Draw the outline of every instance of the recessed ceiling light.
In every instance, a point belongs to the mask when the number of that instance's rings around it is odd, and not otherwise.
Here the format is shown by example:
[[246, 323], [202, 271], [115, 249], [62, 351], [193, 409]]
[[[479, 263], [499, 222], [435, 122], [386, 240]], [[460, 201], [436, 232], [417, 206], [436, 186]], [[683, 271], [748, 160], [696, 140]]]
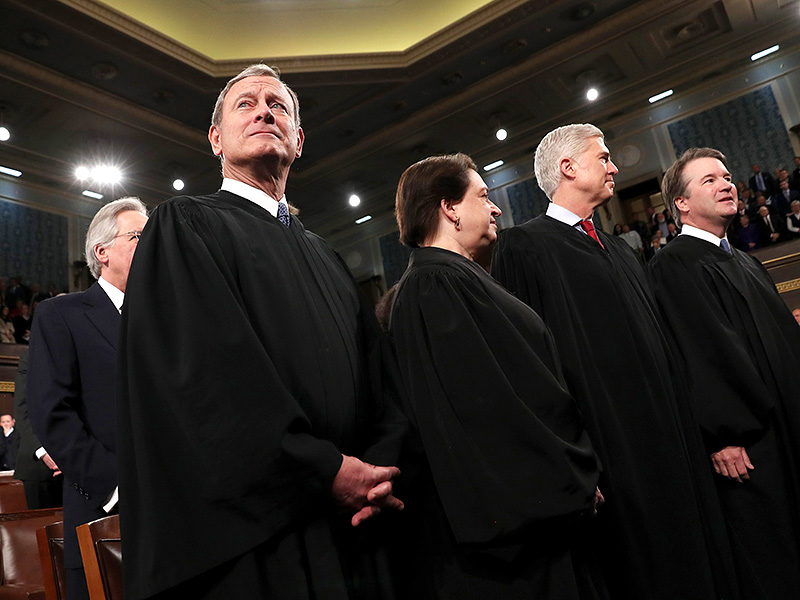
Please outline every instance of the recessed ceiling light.
[[356, 224], [360, 224], [370, 220], [372, 219], [372, 216], [370, 215], [366, 215], [360, 218], [355, 221]]
[[349, 202], [350, 206], [355, 207], [359, 206], [361, 202], [360, 197], [354, 194], [349, 197]]
[[74, 173], [76, 178], [80, 180], [84, 180], [90, 177], [90, 170], [84, 166], [80, 166], [76, 168]]
[[185, 185], [183, 180], [179, 178], [176, 178], [172, 183], [173, 188], [177, 191], [180, 191], [184, 189]]
[[0, 173], [1, 173], [15, 177], [20, 177], [22, 174], [22, 172], [18, 170], [2, 166], [0, 166]]
[[781, 47], [779, 45], [775, 45], [771, 47], [761, 51], [754, 54], [750, 57], [751, 61], [755, 61], [768, 55], [778, 51]]
[[496, 161], [486, 165], [483, 167], [484, 171], [489, 171], [501, 166], [504, 164], [504, 160], [498, 160]]
[[93, 191], [89, 190], [83, 190], [82, 195], [99, 200], [103, 198], [103, 195]]
[[654, 103], [665, 98], [671, 96], [674, 90], [670, 89], [653, 96], [648, 99], [649, 103]]
[[0, 141], [8, 141], [10, 138], [10, 132], [6, 127], [2, 126], [1, 128], [0, 126]]
[[589, 101], [594, 101], [599, 97], [599, 93], [597, 89], [595, 88], [591, 88], [586, 92], [586, 96]]
[[503, 128], [499, 128], [496, 132], [496, 137], [499, 141], [503, 141], [507, 138], [508, 134], [507, 130]]
[[103, 184], [116, 184], [120, 182], [121, 178], [121, 171], [116, 167], [108, 165], [101, 165], [91, 169], [91, 176], [94, 181]]

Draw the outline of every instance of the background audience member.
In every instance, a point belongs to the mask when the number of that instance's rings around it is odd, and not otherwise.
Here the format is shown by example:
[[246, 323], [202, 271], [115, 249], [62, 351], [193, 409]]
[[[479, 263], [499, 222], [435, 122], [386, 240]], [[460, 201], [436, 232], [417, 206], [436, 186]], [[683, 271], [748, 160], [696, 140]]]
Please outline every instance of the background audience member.
[[800, 200], [794, 200], [791, 205], [791, 211], [786, 218], [786, 229], [790, 238], [794, 239], [800, 237]]
[[743, 214], [740, 218], [740, 227], [736, 232], [736, 239], [737, 247], [742, 250], [748, 252], [757, 249], [761, 247], [760, 238], [761, 240], [761, 233], [758, 225], [750, 222], [750, 217]]
[[2, 447], [2, 456], [0, 459], [0, 469], [4, 471], [14, 470], [16, 461], [15, 461], [17, 450], [19, 443], [18, 435], [15, 428], [15, 420], [11, 414], [4, 414], [0, 416], [0, 425], [2, 429], [3, 436], [0, 444]]
[[792, 173], [790, 181], [791, 182], [790, 187], [796, 191], [800, 192], [800, 157], [796, 156], [794, 160], [795, 167]]
[[29, 343], [32, 320], [29, 306], [20, 300], [17, 300], [17, 305], [19, 308], [19, 314], [13, 318], [14, 329], [15, 331], [14, 335], [16, 343], [21, 344], [27, 344]]
[[636, 252], [637, 256], [641, 257], [643, 250], [643, 244], [640, 235], [636, 232], [632, 231], [628, 225], [622, 225], [622, 233], [619, 237], [623, 240]]
[[796, 200], [800, 200], [800, 192], [790, 189], [788, 180], [784, 180], [779, 183], [779, 191], [771, 198], [771, 203], [782, 217], [787, 215], [790, 211], [791, 203]]
[[759, 217], [757, 221], [760, 228], [760, 244], [763, 247], [775, 244], [782, 240], [785, 226], [782, 219], [779, 216], [772, 214], [766, 206], [761, 206], [759, 210]]
[[773, 195], [775, 190], [775, 183], [774, 179], [770, 173], [765, 171], [761, 171], [760, 165], [754, 164], [752, 168], [753, 174], [749, 180], [749, 187], [755, 192], [760, 191], [767, 197]]
[[15, 336], [15, 329], [13, 321], [10, 315], [10, 311], [8, 305], [3, 305], [0, 309], [0, 343], [7, 343], [11, 344], [16, 343]]

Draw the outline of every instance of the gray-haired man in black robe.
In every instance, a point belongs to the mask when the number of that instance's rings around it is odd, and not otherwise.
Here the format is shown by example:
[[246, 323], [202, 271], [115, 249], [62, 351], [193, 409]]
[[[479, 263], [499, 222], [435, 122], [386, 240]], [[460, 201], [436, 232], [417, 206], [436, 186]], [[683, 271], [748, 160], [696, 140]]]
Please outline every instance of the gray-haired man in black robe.
[[391, 491], [405, 421], [393, 408], [393, 368], [371, 308], [361, 301], [356, 283], [338, 255], [290, 214], [283, 192], [292, 162], [301, 154], [303, 139], [297, 97], [268, 66], [253, 65], [231, 80], [220, 94], [208, 136], [213, 150], [221, 158], [224, 178], [221, 190], [208, 196], [174, 198], [158, 206], [142, 236], [131, 274], [121, 337], [118, 414], [121, 515], [127, 598], [293, 598], [338, 599], [383, 597], [376, 586], [390, 582], [376, 578], [375, 553], [360, 552], [373, 522], [353, 528], [385, 508], [403, 508]]
[[649, 277], [672, 338], [681, 369], [685, 373], [711, 468], [716, 472], [716, 486], [734, 545], [737, 573], [745, 599], [796, 598], [800, 587], [800, 488], [798, 476], [800, 461], [800, 388], [797, 383], [797, 368], [800, 363], [800, 330], [764, 267], [754, 257], [730, 247], [725, 231], [737, 212], [737, 194], [723, 154], [711, 148], [693, 148], [686, 151], [663, 176], [662, 194], [683, 226], [681, 234], [650, 262]]
[[713, 522], [717, 502], [710, 475], [699, 470], [706, 465], [697, 434], [685, 437], [682, 422], [692, 418], [682, 403], [669, 369], [666, 343], [638, 257], [623, 240], [595, 230], [591, 220], [594, 210], [613, 197], [615, 168], [601, 130], [587, 123], [558, 128], [545, 136], [535, 152], [536, 180], [551, 200], [546, 214], [501, 233], [492, 275], [540, 314], [553, 333], [569, 389], [581, 410], [589, 436], [604, 468], [599, 483], [607, 502], [596, 521], [598, 545], [611, 597], [657, 600], [729, 598], [730, 566], [724, 524]]

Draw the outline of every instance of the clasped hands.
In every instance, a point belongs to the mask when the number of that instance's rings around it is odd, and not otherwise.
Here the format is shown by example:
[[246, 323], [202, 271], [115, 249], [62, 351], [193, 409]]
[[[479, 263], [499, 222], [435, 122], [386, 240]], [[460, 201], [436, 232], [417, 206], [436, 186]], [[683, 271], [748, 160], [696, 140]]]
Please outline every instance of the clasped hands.
[[383, 467], [371, 465], [351, 456], [343, 455], [342, 464], [334, 480], [331, 491], [334, 499], [341, 507], [356, 512], [351, 519], [352, 526], [357, 526], [368, 518], [378, 515], [383, 508], [401, 510], [405, 507], [402, 501], [393, 496], [392, 480], [401, 474], [397, 467]]

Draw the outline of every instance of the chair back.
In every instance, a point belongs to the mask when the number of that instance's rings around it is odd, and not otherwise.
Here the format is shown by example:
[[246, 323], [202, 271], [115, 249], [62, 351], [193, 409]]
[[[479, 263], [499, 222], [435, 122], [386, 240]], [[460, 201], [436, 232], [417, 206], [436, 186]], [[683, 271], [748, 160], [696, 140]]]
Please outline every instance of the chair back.
[[24, 486], [22, 482], [13, 478], [11, 475], [2, 475], [0, 478], [0, 513], [14, 513], [27, 511], [27, 504], [24, 492]]
[[114, 515], [81, 525], [77, 529], [77, 534], [86, 576], [90, 600], [122, 600], [123, 596], [122, 565], [122, 555], [119, 516]]
[[66, 600], [66, 575], [64, 557], [64, 526], [63, 521], [42, 527], [36, 531], [45, 592], [46, 600]]
[[34, 597], [44, 598], [45, 593], [37, 540], [37, 530], [53, 523], [63, 520], [63, 509], [44, 509], [0, 514], [0, 598], [10, 598], [25, 593], [29, 598]]

